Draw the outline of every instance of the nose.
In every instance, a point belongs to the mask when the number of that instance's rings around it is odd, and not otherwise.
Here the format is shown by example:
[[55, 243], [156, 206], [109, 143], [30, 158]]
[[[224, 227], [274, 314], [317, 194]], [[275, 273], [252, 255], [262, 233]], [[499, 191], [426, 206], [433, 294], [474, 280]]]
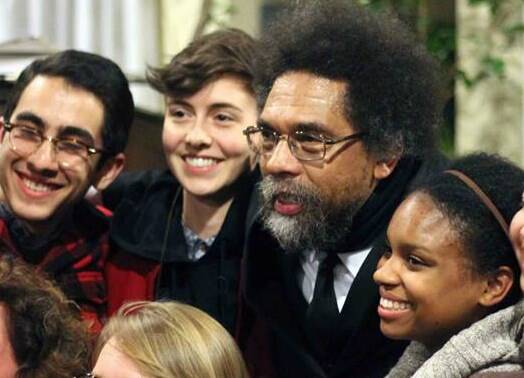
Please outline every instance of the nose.
[[186, 134], [185, 138], [185, 142], [191, 146], [195, 148], [202, 148], [211, 145], [213, 140], [206, 127], [205, 120], [196, 118], [193, 124], [189, 126], [189, 129]]
[[52, 172], [56, 172], [58, 168], [58, 162], [55, 153], [54, 144], [49, 140], [44, 139], [41, 145], [31, 154], [27, 157], [27, 161], [29, 169], [33, 171], [38, 172], [42, 174], [49, 174]]
[[302, 164], [292, 153], [286, 140], [281, 137], [271, 154], [262, 154], [261, 159], [261, 169], [264, 174], [273, 175], [298, 176], [302, 171]]
[[377, 264], [377, 268], [373, 275], [373, 279], [378, 285], [385, 286], [394, 286], [400, 284], [399, 268], [397, 258], [393, 256], [388, 257], [382, 256]]

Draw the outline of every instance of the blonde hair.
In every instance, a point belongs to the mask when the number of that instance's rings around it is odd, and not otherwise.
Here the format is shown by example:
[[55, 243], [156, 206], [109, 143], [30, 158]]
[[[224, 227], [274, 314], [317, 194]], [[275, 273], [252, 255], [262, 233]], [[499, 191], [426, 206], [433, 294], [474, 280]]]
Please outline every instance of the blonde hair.
[[183, 378], [248, 378], [248, 374], [240, 352], [232, 337], [219, 323], [202, 311], [178, 302], [170, 301], [168, 302], [135, 302], [124, 305], [104, 328], [99, 338], [95, 350], [94, 357], [96, 361], [104, 345], [112, 338], [115, 342], [114, 347], [133, 361], [141, 373], [152, 378], [166, 378], [170, 377]]

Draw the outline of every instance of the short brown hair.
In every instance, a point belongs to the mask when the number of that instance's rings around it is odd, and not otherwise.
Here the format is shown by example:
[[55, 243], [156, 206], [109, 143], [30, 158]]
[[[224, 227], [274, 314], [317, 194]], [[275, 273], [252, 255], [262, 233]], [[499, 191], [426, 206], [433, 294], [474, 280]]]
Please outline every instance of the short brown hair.
[[199, 38], [173, 57], [170, 63], [163, 67], [157, 68], [150, 68], [147, 74], [147, 78], [152, 87], [165, 95], [180, 97], [189, 96], [197, 92], [208, 83], [215, 80], [224, 75], [231, 75], [241, 78], [246, 84], [246, 88], [254, 94], [254, 89], [252, 85], [254, 66], [256, 59], [257, 42], [250, 36], [241, 30], [233, 28], [229, 28], [205, 35]]
[[0, 303], [6, 306], [7, 312], [6, 327], [8, 331], [8, 336], [18, 367], [17, 378], [30, 378], [49, 377], [64, 378], [82, 374], [88, 370], [91, 342], [86, 325], [80, 318], [79, 312], [74, 306], [56, 286], [33, 267], [29, 266], [7, 254], [0, 256]]

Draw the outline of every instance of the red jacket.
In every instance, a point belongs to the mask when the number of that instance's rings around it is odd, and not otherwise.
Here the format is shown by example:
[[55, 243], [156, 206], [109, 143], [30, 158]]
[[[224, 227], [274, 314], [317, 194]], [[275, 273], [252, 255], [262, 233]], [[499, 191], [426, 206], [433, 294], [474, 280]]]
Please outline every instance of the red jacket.
[[126, 302], [136, 301], [155, 300], [155, 288], [156, 280], [160, 271], [160, 264], [151, 260], [147, 260], [137, 256], [116, 250], [111, 252], [105, 264], [105, 278], [107, 289], [107, 315], [111, 316]]

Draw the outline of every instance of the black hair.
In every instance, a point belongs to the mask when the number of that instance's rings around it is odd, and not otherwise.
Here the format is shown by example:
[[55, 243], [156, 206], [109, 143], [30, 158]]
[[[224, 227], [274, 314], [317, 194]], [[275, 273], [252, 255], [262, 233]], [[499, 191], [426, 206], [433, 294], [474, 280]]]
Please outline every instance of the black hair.
[[195, 40], [179, 53], [174, 56], [169, 64], [163, 67], [149, 69], [147, 78], [152, 87], [165, 95], [183, 97], [189, 96], [197, 92], [210, 82], [215, 80], [224, 75], [233, 75], [244, 81], [249, 92], [254, 93], [253, 84], [254, 67], [256, 59], [257, 42], [249, 35], [239, 29], [229, 28], [205, 35]]
[[[460, 241], [475, 272], [482, 275], [487, 275], [495, 272], [501, 266], [509, 266], [513, 272], [515, 279], [513, 286], [503, 305], [508, 305], [516, 302], [521, 295], [518, 280], [520, 273], [519, 265], [509, 239], [492, 213], [475, 192], [458, 178], [449, 173], [444, 172], [434, 176], [419, 185], [414, 191], [429, 195], [439, 210], [448, 218]], [[460, 171], [474, 181], [489, 198], [499, 211], [508, 225], [515, 214], [521, 207], [521, 197], [524, 187], [524, 171], [509, 161], [497, 155], [491, 155], [484, 153], [477, 153], [457, 159], [448, 169]]]
[[374, 13], [347, 0], [300, 1], [295, 7], [289, 9], [272, 24], [262, 40], [261, 55], [257, 65], [256, 82], [258, 105], [262, 108], [275, 80], [280, 76], [291, 71], [303, 71], [333, 80], [341, 80], [347, 83], [344, 104], [346, 117], [355, 130], [368, 132], [364, 142], [368, 152], [380, 159], [384, 159], [406, 155], [421, 156], [433, 150], [436, 128], [440, 120], [441, 90], [439, 84], [439, 70], [435, 62], [400, 22], [392, 14]]
[[7, 102], [4, 112], [4, 120], [9, 121], [16, 107], [23, 92], [33, 79], [39, 75], [62, 78], [71, 86], [83, 89], [93, 94], [100, 100], [104, 107], [104, 123], [102, 133], [103, 147], [105, 152], [104, 157], [113, 156], [125, 150], [134, 114], [134, 104], [127, 79], [119, 67], [112, 61], [99, 55], [73, 50], [66, 50], [32, 62], [19, 76]]

